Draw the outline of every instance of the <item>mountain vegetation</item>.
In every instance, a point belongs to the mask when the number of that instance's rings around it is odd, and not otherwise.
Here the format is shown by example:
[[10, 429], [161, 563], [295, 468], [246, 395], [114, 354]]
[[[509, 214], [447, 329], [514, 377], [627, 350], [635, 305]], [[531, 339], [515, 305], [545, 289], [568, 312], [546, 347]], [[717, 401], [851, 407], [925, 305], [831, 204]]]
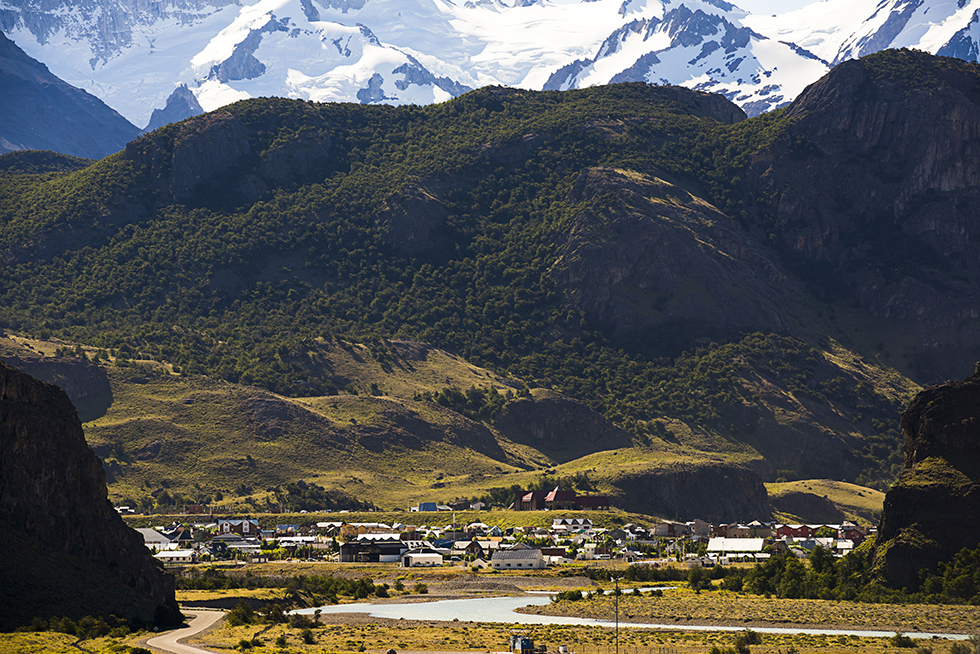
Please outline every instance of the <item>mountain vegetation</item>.
[[[0, 176], [0, 326], [21, 338], [58, 339], [117, 369], [148, 364], [174, 377], [153, 384], [231, 383], [227, 390], [322, 419], [337, 406], [347, 422], [317, 468], [339, 472], [352, 458], [337, 455], [358, 411], [410, 413], [458, 429], [447, 441], [470, 448], [474, 472], [561, 467], [566, 476], [606, 464], [621, 449], [639, 472], [664, 459], [712, 460], [768, 478], [832, 477], [885, 488], [902, 468], [897, 416], [920, 384], [962, 367], [980, 342], [961, 314], [973, 301], [976, 253], [961, 225], [980, 171], [964, 153], [948, 152], [915, 166], [936, 143], [952, 141], [977, 120], [977, 66], [921, 53], [890, 51], [840, 65], [789, 108], [749, 119], [723, 97], [634, 83], [564, 92], [484, 88], [439, 105], [386, 107], [264, 99], [246, 101], [145, 134], [118, 153], [77, 171], [33, 173], [21, 164]], [[575, 400], [606, 422], [613, 447], [596, 447], [566, 461], [538, 435], [504, 435], [499, 426], [509, 407], [547, 391]], [[435, 348], [476, 372], [425, 384], [408, 372]], [[140, 439], [113, 420], [112, 410], [87, 430], [96, 443]], [[926, 139], [905, 137], [937, 101], [941, 110]], [[862, 130], [878, 107], [888, 107], [901, 127]], [[382, 453], [396, 445], [382, 422], [364, 451]], [[241, 475], [249, 466], [229, 460], [224, 475]], [[342, 372], [339, 360], [360, 359], [355, 375]], [[185, 457], [202, 428], [186, 431]], [[845, 121], [827, 113], [846, 105]], [[874, 213], [885, 197], [901, 198]]]

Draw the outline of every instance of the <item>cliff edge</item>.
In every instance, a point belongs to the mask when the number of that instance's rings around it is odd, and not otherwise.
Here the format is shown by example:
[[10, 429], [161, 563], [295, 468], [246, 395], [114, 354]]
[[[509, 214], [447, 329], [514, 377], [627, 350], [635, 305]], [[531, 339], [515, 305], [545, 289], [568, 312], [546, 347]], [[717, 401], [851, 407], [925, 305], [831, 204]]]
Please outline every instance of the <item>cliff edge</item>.
[[16, 628], [36, 617], [113, 615], [147, 623], [171, 623], [179, 618], [174, 595], [174, 579], [156, 564], [138, 533], [126, 526], [109, 504], [102, 465], [86, 442], [76, 411], [63, 391], [0, 362], [0, 527], [11, 547], [0, 570], [0, 629]]
[[951, 382], [926, 389], [916, 396], [902, 416], [901, 425], [904, 437], [905, 470], [899, 480], [886, 495], [875, 552], [874, 569], [893, 587], [914, 591], [919, 585], [919, 570], [934, 568], [939, 561], [945, 561], [964, 548], [976, 548], [980, 543], [980, 406], [980, 363], [973, 375], [962, 382]]

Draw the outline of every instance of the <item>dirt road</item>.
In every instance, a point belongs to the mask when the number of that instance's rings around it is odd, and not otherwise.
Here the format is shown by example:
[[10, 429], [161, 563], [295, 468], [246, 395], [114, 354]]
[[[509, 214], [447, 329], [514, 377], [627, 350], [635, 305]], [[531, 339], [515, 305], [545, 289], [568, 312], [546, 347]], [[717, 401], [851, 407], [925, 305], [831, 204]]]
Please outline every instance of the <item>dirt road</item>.
[[213, 654], [208, 650], [177, 642], [201, 632], [210, 627], [227, 614], [223, 611], [207, 610], [186, 610], [182, 612], [190, 618], [189, 626], [167, 632], [151, 638], [146, 641], [147, 646], [154, 649], [175, 654]]

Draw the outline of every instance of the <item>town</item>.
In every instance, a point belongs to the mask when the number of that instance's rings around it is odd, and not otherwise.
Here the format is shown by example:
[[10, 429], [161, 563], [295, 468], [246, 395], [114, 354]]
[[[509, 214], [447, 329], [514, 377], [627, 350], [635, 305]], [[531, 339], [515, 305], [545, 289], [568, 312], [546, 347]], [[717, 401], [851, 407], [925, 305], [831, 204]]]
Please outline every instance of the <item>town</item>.
[[468, 566], [476, 570], [532, 570], [582, 561], [619, 560], [635, 564], [660, 565], [673, 561], [695, 566], [725, 565], [737, 561], [758, 562], [789, 551], [802, 559], [819, 546], [839, 557], [849, 552], [873, 534], [876, 528], [845, 522], [834, 524], [784, 524], [775, 521], [717, 524], [698, 519], [686, 522], [662, 521], [646, 527], [631, 523], [611, 528], [596, 526], [590, 518], [561, 516], [559, 512], [609, 505], [605, 497], [576, 497], [575, 492], [556, 490], [517, 493], [513, 509], [555, 512], [550, 526], [502, 527], [482, 521], [457, 522], [454, 511], [482, 511], [484, 503], [441, 505], [425, 501], [409, 509], [415, 523], [397, 522], [312, 521], [298, 524], [261, 525], [257, 517], [239, 517], [171, 524], [139, 529], [146, 545], [165, 566], [181, 566], [200, 562], [233, 559], [253, 564], [278, 559], [300, 559], [346, 563], [390, 563], [405, 567]]

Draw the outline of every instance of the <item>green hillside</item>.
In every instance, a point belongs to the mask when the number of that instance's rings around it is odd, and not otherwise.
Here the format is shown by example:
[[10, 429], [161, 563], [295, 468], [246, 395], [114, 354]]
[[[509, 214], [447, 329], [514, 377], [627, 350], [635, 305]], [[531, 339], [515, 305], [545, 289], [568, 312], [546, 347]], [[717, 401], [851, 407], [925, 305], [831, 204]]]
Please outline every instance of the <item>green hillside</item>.
[[[604, 452], [628, 449], [647, 469], [666, 457], [742, 466], [768, 480], [833, 477], [885, 488], [902, 464], [896, 418], [921, 381], [953, 364], [938, 346], [924, 356], [916, 320], [932, 319], [903, 296], [900, 311], [884, 311], [877, 293], [894, 279], [920, 279], [915, 293], [961, 285], [929, 257], [894, 257], [881, 231], [846, 231], [861, 203], [840, 196], [820, 220], [841, 217], [839, 244], [851, 249], [827, 259], [813, 240], [808, 213], [786, 214], [788, 188], [805, 178], [808, 192], [831, 194], [829, 177], [798, 175], [775, 184], [775, 172], [818, 162], [823, 116], [803, 99], [788, 109], [734, 123], [738, 110], [722, 98], [675, 88], [626, 84], [559, 93], [487, 88], [428, 107], [353, 106], [272, 99], [248, 100], [141, 137], [124, 151], [79, 170], [36, 174], [27, 160], [0, 172], [0, 327], [15, 335], [67, 343], [60, 356], [71, 355], [76, 343], [112, 367], [113, 407], [86, 427], [92, 441], [139, 452], [164, 432], [178, 444], [160, 463], [123, 477], [151, 487], [169, 475], [185, 487], [202, 479], [251, 478], [253, 487], [307, 477], [341, 490], [342, 478], [381, 473], [401, 444], [388, 414], [435, 426], [440, 436], [471, 452], [465, 458], [427, 442], [425, 457], [394, 474], [405, 482], [379, 484], [397, 504], [432, 474], [452, 475], [440, 461], [451, 460], [471, 475], [500, 470], [585, 470], [580, 456], [602, 456], [592, 467], [610, 490], [620, 483]], [[578, 448], [570, 461], [559, 445], [497, 424], [510, 411], [543, 409], [547, 402], [516, 404], [546, 390], [579, 400], [613, 425], [604, 446]], [[872, 73], [852, 102], [921, 102], [911, 87], [890, 82], [909, 66], [928, 71], [935, 58], [912, 53], [884, 53], [841, 68]], [[244, 445], [234, 434], [250, 433], [241, 405], [272, 405], [291, 417], [279, 443]], [[131, 390], [130, 361], [153, 361], [177, 378], [153, 377], [153, 397]], [[216, 433], [208, 471], [174, 473], [207, 431]], [[930, 85], [975, 78], [976, 71], [943, 61]], [[369, 447], [349, 435], [352, 420], [379, 440]], [[249, 470], [245, 450], [279, 473]], [[876, 184], [901, 184], [901, 176], [874, 172]], [[211, 408], [190, 417], [179, 414], [200, 399]], [[835, 70], [815, 93], [847, 76]], [[901, 247], [934, 247], [908, 236]], [[461, 494], [481, 485], [454, 480]], [[964, 343], [962, 331], [939, 334]], [[875, 148], [913, 147], [882, 141]]]

